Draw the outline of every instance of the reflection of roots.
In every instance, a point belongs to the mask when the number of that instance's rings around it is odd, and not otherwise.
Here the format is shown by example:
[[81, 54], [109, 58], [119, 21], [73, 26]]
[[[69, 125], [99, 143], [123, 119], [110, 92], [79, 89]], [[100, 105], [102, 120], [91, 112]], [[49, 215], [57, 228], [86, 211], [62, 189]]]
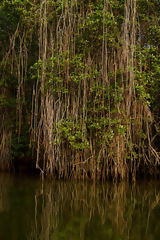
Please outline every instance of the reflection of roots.
[[[78, 184], [57, 182], [58, 183], [53, 183], [45, 184], [42, 192], [36, 194], [35, 199], [36, 216], [35, 217], [35, 225], [32, 233], [33, 239], [37, 239], [36, 237], [40, 232], [40, 239], [57, 239], [63, 233], [67, 239], [73, 234], [78, 234], [75, 236], [84, 236], [85, 228], [90, 229], [98, 220], [99, 226], [106, 226], [113, 231], [112, 233], [114, 237], [121, 235], [125, 237], [124, 239], [130, 239], [130, 236], [134, 236], [134, 239], [140, 240], [139, 232], [134, 230], [141, 224], [142, 217], [146, 228], [149, 223], [149, 218], [152, 214], [152, 210], [157, 206], [160, 200], [160, 196], [149, 185], [144, 187], [143, 185], [139, 186], [126, 184], [122, 183], [113, 185], [107, 184], [100, 186], [93, 184], [87, 184], [76, 183]], [[73, 229], [76, 224], [79, 224], [77, 229]], [[80, 239], [86, 239], [84, 237]]]
[[6, 211], [8, 211], [9, 207], [9, 200], [11, 199], [8, 199], [8, 190], [11, 184], [11, 179], [9, 175], [1, 173], [0, 178], [0, 213], [2, 213]]

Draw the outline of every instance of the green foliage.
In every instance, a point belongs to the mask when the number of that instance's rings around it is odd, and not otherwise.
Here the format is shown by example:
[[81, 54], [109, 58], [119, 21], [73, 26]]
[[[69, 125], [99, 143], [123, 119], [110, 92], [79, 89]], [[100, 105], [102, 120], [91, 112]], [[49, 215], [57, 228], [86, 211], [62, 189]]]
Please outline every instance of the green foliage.
[[159, 113], [159, 108], [157, 108], [157, 102], [159, 97], [160, 97], [159, 93], [160, 81], [160, 66], [159, 68], [160, 62], [160, 55], [158, 51], [156, 46], [147, 46], [149, 47], [144, 47], [144, 48], [137, 51], [138, 66], [136, 70], [135, 69], [136, 79], [136, 83], [135, 87], [136, 87], [137, 94], [142, 97], [151, 108], [152, 109], [157, 113], [158, 111]]
[[[68, 91], [72, 90], [72, 87], [77, 85], [79, 82], [84, 80], [84, 75], [85, 65], [83, 61], [83, 55], [79, 54], [76, 55], [72, 57], [70, 57], [68, 52], [63, 52], [65, 53], [52, 57], [48, 58], [45, 63], [44, 70], [42, 70], [42, 61], [41, 59], [32, 66], [31, 67], [31, 78], [34, 79], [38, 79], [40, 82], [42, 78], [42, 71], [44, 71], [45, 83], [45, 92], [48, 88], [52, 92], [65, 94], [69, 92]], [[69, 72], [66, 72], [68, 68]]]
[[76, 124], [70, 119], [65, 119], [67, 120], [63, 120], [58, 123], [58, 131], [61, 137], [62, 141], [67, 141], [71, 146], [72, 147], [77, 150], [82, 150], [89, 147], [89, 141], [87, 140], [85, 132], [83, 132], [83, 127], [82, 123], [79, 122], [79, 124], [76, 123]]
[[[90, 113], [99, 113], [104, 112], [107, 114], [109, 110], [113, 111], [117, 109], [116, 105], [117, 103], [121, 103], [123, 100], [123, 90], [122, 88], [117, 86], [116, 88], [112, 86], [108, 87], [103, 87], [102, 85], [98, 85], [98, 87], [96, 83], [90, 88], [91, 102], [89, 102], [88, 109]], [[108, 102], [109, 100], [110, 102], [110, 109], [109, 109]]]

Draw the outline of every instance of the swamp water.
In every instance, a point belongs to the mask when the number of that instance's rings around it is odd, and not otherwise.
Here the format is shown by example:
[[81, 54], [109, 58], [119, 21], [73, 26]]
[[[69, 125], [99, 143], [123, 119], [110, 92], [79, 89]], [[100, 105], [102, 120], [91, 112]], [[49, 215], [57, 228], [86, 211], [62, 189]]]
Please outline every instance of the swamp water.
[[0, 239], [3, 240], [126, 240], [151, 240], [160, 239], [160, 182], [145, 182], [137, 183], [133, 185], [124, 183], [116, 184], [107, 183], [103, 184], [79, 183], [69, 182], [51, 182], [45, 181], [43, 186], [39, 178], [25, 177], [17, 177], [6, 175], [0, 175]]

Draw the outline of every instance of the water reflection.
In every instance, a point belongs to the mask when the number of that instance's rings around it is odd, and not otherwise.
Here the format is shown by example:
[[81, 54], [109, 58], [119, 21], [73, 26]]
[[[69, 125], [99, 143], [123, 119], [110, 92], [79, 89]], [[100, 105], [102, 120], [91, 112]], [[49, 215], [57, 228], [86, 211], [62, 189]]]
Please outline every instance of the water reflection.
[[155, 239], [156, 235], [159, 237], [160, 231], [159, 217], [160, 213], [159, 204], [160, 199], [159, 184], [155, 184], [151, 183], [146, 185], [141, 183], [142, 184], [131, 185], [122, 183], [117, 185], [109, 184], [100, 185], [90, 184], [56, 183], [45, 184], [43, 191], [36, 194], [35, 198], [36, 214], [35, 229], [32, 239], [78, 239], [82, 240], [87, 239], [144, 239]]
[[14, 177], [10, 176], [0, 176], [0, 239], [19, 240], [17, 239], [38, 240], [92, 240], [97, 239], [108, 240], [123, 240], [127, 239], [146, 240], [159, 239], [160, 233], [160, 184], [155, 182], [145, 183], [137, 183], [133, 185], [121, 183], [122, 184], [97, 184], [85, 183], [45, 182], [44, 185], [38, 179]]

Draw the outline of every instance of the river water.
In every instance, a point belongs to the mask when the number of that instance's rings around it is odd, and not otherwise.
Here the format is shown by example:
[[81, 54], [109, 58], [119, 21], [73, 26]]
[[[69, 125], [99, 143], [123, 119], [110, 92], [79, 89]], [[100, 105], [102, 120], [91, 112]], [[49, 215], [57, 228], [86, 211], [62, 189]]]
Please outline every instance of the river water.
[[0, 239], [3, 240], [127, 240], [151, 240], [160, 239], [160, 182], [138, 182], [134, 184], [121, 183], [117, 184], [109, 183], [101, 184], [87, 183], [65, 182], [59, 181], [55, 182], [46, 181], [42, 184], [39, 178], [28, 176], [20, 176], [16, 177], [11, 175], [1, 174], [0, 177]]

